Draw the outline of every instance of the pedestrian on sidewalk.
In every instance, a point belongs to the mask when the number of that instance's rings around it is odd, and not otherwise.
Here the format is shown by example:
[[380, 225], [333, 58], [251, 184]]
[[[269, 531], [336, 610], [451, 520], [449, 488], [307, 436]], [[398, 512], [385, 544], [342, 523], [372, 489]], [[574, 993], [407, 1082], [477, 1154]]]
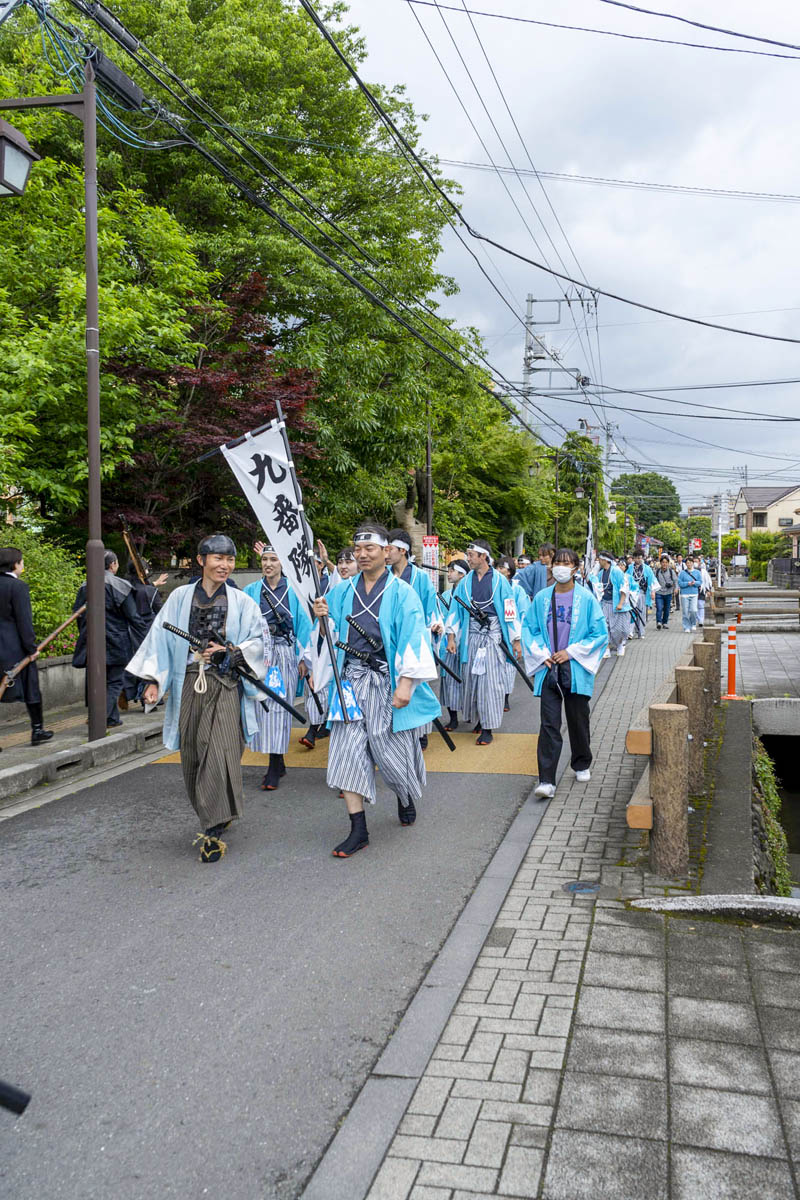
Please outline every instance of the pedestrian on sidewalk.
[[488, 541], [477, 539], [466, 548], [470, 572], [455, 588], [446, 626], [448, 652], [453, 653], [458, 646], [459, 670], [463, 680], [463, 712], [468, 723], [476, 721], [473, 732], [478, 734], [477, 745], [486, 746], [493, 742], [493, 732], [501, 727], [504, 709], [507, 655], [501, 646], [521, 660], [521, 626], [511, 585], [493, 566], [494, 561]]
[[[167, 693], [163, 739], [168, 750], [180, 750], [182, 770], [188, 797], [202, 824], [195, 841], [200, 843], [200, 862], [217, 862], [228, 848], [219, 836], [243, 811], [241, 757], [245, 744], [251, 742], [257, 731], [256, 702], [260, 695], [255, 686], [230, 671], [239, 663], [262, 681], [265, 673], [265, 655], [261, 613], [257, 602], [227, 581], [236, 563], [236, 548], [229, 536], [219, 533], [203, 538], [198, 547], [199, 579], [172, 591], [127, 669], [147, 683], [142, 696], [149, 707], [156, 704]], [[185, 640], [163, 628], [167, 622], [191, 634], [205, 649], [201, 652], [192, 651]]]
[[[36, 637], [34, 632], [29, 587], [20, 578], [25, 568], [22, 550], [12, 547], [0, 549], [0, 677], [28, 655], [38, 658]], [[25, 702], [31, 726], [31, 746], [37, 746], [51, 739], [54, 732], [44, 729], [42, 701], [36, 662], [33, 661], [19, 673], [11, 686], [7, 688], [2, 698], [4, 703]]]
[[[428, 684], [437, 677], [422, 601], [412, 587], [387, 567], [389, 533], [381, 524], [364, 523], [353, 537], [358, 574], [314, 602], [315, 617], [329, 617], [349, 720], [345, 722], [335, 684], [328, 686], [331, 733], [326, 783], [343, 794], [350, 821], [350, 833], [332, 852], [335, 857], [348, 858], [369, 844], [364, 804], [376, 802], [375, 766], [397, 798], [398, 817], [402, 826], [413, 826], [427, 776], [418, 734], [418, 727], [440, 715], [441, 705]], [[322, 689], [331, 677], [312, 679], [314, 686]]]
[[[271, 688], [291, 703], [302, 694], [308, 668], [305, 658], [311, 639], [311, 622], [307, 611], [283, 574], [280, 560], [273, 547], [262, 544], [261, 561], [262, 579], [246, 586], [244, 592], [260, 606], [265, 644], [267, 682]], [[252, 746], [255, 751], [269, 756], [268, 768], [260, 785], [262, 791], [275, 791], [286, 773], [284, 757], [288, 748], [291, 735], [292, 717], [283, 707], [273, 704], [266, 709], [260, 704], [256, 710], [258, 730]]]
[[570, 762], [578, 782], [589, 782], [591, 762], [589, 700], [593, 692], [594, 680], [608, 646], [608, 627], [600, 604], [590, 589], [576, 586], [574, 577], [579, 565], [577, 553], [564, 547], [557, 552], [553, 566], [555, 585], [536, 595], [523, 621], [523, 642], [526, 670], [534, 679], [535, 694], [540, 696], [540, 726], [537, 750], [539, 783], [534, 794], [540, 798], [551, 798], [555, 791], [556, 772], [562, 748], [562, 704], [566, 718], [571, 753]]
[[695, 559], [695, 567], [699, 570], [701, 577], [701, 586], [698, 592], [698, 624], [701, 628], [704, 626], [705, 608], [707, 597], [713, 594], [713, 582], [707, 565], [705, 561]]
[[609, 634], [609, 644], [604, 653], [604, 657], [609, 658], [613, 649], [619, 657], [624, 657], [626, 644], [630, 632], [631, 608], [629, 599], [631, 587], [629, 579], [616, 563], [613, 554], [607, 550], [598, 553], [596, 566], [589, 578], [606, 620]]
[[[118, 577], [119, 561], [114, 551], [107, 550], [104, 557], [105, 571], [105, 638], [106, 660], [106, 725], [111, 729], [122, 725], [118, 702], [124, 683], [126, 666], [147, 632], [147, 623], [137, 610], [135, 597], [131, 584], [126, 580]], [[72, 666], [84, 670], [87, 664], [87, 635], [86, 612], [78, 618], [78, 637], [72, 659]], [[86, 582], [79, 589], [73, 609], [78, 611], [86, 602]]]
[[697, 629], [698, 611], [698, 597], [702, 581], [701, 573], [695, 568], [693, 559], [689, 558], [678, 575], [678, 584], [680, 592], [683, 631], [688, 632], [693, 632]]
[[655, 574], [656, 586], [656, 607], [657, 629], [666, 629], [668, 625], [673, 594], [678, 586], [678, 575], [674, 568], [670, 566], [670, 560], [668, 554], [661, 554], [660, 565]]

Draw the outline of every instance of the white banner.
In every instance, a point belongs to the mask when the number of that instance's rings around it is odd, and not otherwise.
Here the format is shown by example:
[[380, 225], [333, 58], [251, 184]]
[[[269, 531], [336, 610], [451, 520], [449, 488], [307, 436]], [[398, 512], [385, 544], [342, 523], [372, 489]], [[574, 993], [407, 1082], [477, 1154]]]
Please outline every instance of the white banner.
[[247, 434], [244, 441], [232, 447], [222, 445], [221, 450], [238, 481], [264, 532], [266, 541], [276, 552], [287, 580], [307, 610], [316, 595], [301, 518], [296, 499], [289, 459], [279, 423], [274, 421], [269, 428], [254, 436]]
[[590, 498], [589, 503], [589, 508], [587, 530], [587, 535], [584, 559], [584, 570], [586, 577], [590, 573], [594, 566], [595, 560], [595, 554], [593, 524], [592, 503]]
[[424, 535], [422, 539], [422, 564], [430, 567], [439, 568], [439, 539], [438, 535]]

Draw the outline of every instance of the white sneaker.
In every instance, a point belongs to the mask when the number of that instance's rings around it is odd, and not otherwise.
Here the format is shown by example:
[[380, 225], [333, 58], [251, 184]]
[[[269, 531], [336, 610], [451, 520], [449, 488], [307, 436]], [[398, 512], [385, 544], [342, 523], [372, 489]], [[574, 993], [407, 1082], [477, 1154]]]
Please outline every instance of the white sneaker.
[[541, 799], [553, 797], [556, 789], [554, 784], [544, 783], [540, 783], [536, 788], [534, 792], [534, 796]]
[[576, 772], [576, 781], [582, 783], [588, 783], [591, 778], [591, 773], [589, 769], [585, 769]]
[[697, 630], [697, 626], [695, 625], [696, 626], [692, 626], [690, 631], [693, 632], [694, 632]]
[[624, 657], [626, 648], [625, 645], [621, 645], [617, 650], [617, 657]]
[[610, 649], [607, 648], [605, 652], [604, 651], [603, 659], [608, 659], [611, 657], [611, 653]]

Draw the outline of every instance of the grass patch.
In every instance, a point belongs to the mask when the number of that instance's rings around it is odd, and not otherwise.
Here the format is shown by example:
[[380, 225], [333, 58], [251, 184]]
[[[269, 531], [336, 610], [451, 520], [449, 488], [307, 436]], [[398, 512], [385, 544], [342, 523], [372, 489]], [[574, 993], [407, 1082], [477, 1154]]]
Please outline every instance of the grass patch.
[[785, 832], [780, 822], [780, 813], [781, 803], [773, 761], [758, 738], [754, 738], [754, 756], [753, 761], [755, 798], [760, 803], [766, 832], [768, 851], [775, 868], [774, 893], [780, 896], [791, 896], [792, 881], [788, 863], [788, 846]]

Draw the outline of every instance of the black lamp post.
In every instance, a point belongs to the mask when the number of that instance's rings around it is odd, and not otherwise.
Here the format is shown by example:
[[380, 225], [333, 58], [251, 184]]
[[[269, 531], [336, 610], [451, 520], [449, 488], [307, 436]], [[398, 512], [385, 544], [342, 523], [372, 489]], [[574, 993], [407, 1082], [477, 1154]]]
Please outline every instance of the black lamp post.
[[[86, 552], [87, 589], [87, 681], [89, 740], [101, 739], [106, 734], [104, 552], [101, 523], [99, 317], [98, 290], [96, 129], [96, 101], [95, 72], [91, 62], [85, 63], [85, 81], [82, 93], [0, 100], [0, 110], [56, 109], [82, 120], [84, 131], [86, 301], [88, 504], [88, 538]], [[22, 195], [33, 162], [39, 159], [22, 134], [0, 119], [0, 197]]]

